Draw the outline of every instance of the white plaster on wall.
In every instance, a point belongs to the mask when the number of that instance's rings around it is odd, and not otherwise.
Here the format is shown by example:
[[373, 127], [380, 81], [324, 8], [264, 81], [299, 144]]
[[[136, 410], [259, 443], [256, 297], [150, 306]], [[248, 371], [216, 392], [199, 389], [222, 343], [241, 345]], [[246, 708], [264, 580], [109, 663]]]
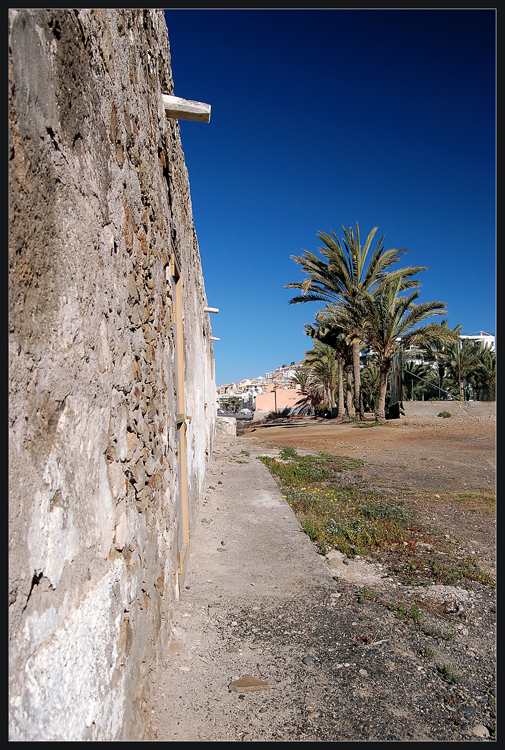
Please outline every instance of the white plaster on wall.
[[99, 457], [99, 482], [93, 497], [93, 503], [96, 520], [94, 526], [98, 530], [100, 535], [99, 548], [99, 553], [102, 557], [107, 558], [109, 554], [114, 535], [114, 525], [113, 498], [110, 488], [106, 461], [104, 453]]
[[[127, 576], [125, 561], [120, 556], [112, 564], [109, 570], [84, 597], [79, 607], [71, 612], [64, 624], [57, 627], [49, 638], [49, 632], [55, 624], [55, 612], [51, 607], [41, 616], [36, 611], [28, 618], [24, 628], [24, 639], [32, 648], [21, 676], [24, 690], [23, 703], [14, 694], [11, 701], [12, 719], [10, 740], [53, 740], [78, 741], [84, 739], [86, 728], [92, 725], [101, 730], [103, 738], [114, 739], [123, 720], [123, 681], [119, 682], [111, 689], [111, 678], [116, 666], [122, 614], [127, 604]], [[44, 644], [33, 649], [34, 641], [33, 635], [42, 629]], [[120, 595], [118, 599], [118, 582]]]
[[30, 556], [30, 569], [38, 574], [42, 572], [54, 588], [59, 582], [66, 562], [72, 560], [77, 549], [77, 529], [73, 525], [72, 510], [58, 506], [51, 509], [51, 499], [55, 493], [49, 488], [46, 492], [35, 492], [30, 526], [27, 539]]

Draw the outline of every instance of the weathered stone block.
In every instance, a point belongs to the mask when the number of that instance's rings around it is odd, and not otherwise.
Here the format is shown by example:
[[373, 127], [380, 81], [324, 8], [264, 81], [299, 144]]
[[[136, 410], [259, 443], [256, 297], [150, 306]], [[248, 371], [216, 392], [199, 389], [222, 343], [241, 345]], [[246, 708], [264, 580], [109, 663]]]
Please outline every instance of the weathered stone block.
[[236, 418], [232, 417], [216, 417], [216, 434], [222, 436], [232, 436], [236, 435]]

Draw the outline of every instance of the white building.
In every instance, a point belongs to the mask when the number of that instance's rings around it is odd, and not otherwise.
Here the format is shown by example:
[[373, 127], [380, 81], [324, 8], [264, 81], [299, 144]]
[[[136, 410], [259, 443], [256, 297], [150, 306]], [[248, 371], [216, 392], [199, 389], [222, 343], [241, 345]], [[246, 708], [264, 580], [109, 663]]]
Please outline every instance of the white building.
[[495, 351], [495, 336], [482, 331], [472, 334], [461, 334], [459, 339], [467, 339], [473, 341], [482, 341], [484, 345], [491, 349], [493, 351]]
[[270, 381], [276, 380], [282, 382], [289, 382], [291, 378], [295, 376], [297, 371], [301, 368], [301, 365], [294, 362], [291, 362], [289, 366], [287, 365], [282, 365], [278, 367], [273, 371], [265, 373], [265, 378]]

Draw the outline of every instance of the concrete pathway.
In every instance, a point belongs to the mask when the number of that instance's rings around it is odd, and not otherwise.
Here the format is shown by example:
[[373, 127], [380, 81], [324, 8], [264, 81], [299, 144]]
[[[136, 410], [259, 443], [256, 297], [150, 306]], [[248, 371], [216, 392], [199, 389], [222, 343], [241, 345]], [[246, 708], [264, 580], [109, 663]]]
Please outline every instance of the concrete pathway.
[[[192, 537], [189, 567], [182, 596], [173, 608], [174, 639], [166, 659], [159, 692], [150, 708], [154, 739], [168, 741], [237, 740], [250, 733], [250, 727], [241, 724], [244, 690], [237, 692], [229, 689], [230, 684], [247, 675], [268, 683], [268, 690], [245, 690], [250, 701], [259, 696], [262, 703], [283, 688], [271, 681], [263, 647], [251, 648], [239, 640], [234, 646], [234, 615], [264, 607], [267, 601], [274, 608], [285, 602], [303, 597], [307, 591], [332, 592], [335, 587], [332, 571], [305, 534], [301, 532], [295, 516], [269, 472], [256, 456], [277, 454], [241, 438], [217, 438], [213, 458], [207, 474], [205, 499], [199, 511]], [[273, 710], [278, 710], [278, 700], [274, 696]]]

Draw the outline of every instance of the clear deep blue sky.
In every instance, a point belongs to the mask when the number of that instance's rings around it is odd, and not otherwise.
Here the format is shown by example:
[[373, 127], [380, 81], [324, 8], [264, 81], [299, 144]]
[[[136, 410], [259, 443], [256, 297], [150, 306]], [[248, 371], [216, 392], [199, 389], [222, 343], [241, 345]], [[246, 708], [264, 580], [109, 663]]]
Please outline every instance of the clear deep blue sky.
[[202, 261], [208, 304], [221, 310], [212, 317], [217, 385], [264, 374], [279, 365], [301, 360], [312, 342], [302, 330], [324, 303], [287, 305], [296, 290], [284, 289], [285, 284], [305, 278], [300, 268], [289, 256], [317, 250], [321, 243], [316, 233], [333, 231], [339, 236], [358, 221], [363, 241], [375, 225], [386, 247], [409, 248], [401, 264], [429, 266], [420, 276], [422, 286], [419, 301], [441, 301], [447, 303], [449, 326], [462, 325], [464, 334], [481, 330], [495, 334], [495, 10], [177, 10], [165, 10], [170, 42], [175, 95], [212, 104], [210, 124], [180, 121], [182, 143], [190, 180], [194, 220]]

